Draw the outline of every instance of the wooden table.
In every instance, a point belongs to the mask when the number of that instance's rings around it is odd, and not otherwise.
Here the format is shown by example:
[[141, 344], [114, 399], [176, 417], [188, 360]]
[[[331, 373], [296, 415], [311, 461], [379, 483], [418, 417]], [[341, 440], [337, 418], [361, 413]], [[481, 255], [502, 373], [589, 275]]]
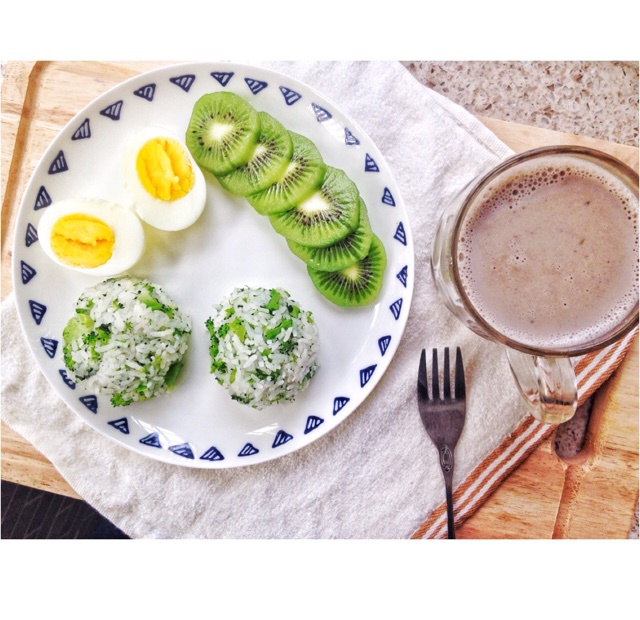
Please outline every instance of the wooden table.
[[[460, 538], [627, 538], [638, 499], [638, 338], [618, 370], [596, 394], [585, 447], [580, 454], [565, 462], [555, 454], [553, 436], [540, 445], [502, 484], [477, 512], [463, 524], [458, 533]], [[13, 224], [25, 186], [46, 147], [72, 115], [100, 94], [123, 80], [140, 72], [171, 63], [137, 62], [104, 63], [100, 62], [13, 62], [6, 65], [2, 90], [2, 300], [12, 289], [10, 270]], [[71, 497], [79, 497], [48, 460], [12, 429], [2, 424], [2, 479]], [[518, 152], [543, 145], [578, 144], [608, 152], [638, 170], [638, 148], [486, 118], [478, 118], [512, 149]]]

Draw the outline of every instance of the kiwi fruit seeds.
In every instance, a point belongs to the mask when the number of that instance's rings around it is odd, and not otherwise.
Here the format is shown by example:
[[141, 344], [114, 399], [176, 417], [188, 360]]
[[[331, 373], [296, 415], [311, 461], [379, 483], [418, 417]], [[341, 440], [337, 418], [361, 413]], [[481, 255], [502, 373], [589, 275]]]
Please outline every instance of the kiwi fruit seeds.
[[344, 171], [328, 166], [323, 184], [308, 198], [286, 211], [270, 216], [272, 227], [287, 239], [310, 247], [326, 247], [339, 241], [357, 228], [359, 221], [360, 198], [357, 187]]
[[259, 214], [270, 215], [286, 211], [310, 197], [323, 182], [326, 172], [326, 165], [315, 144], [306, 137], [294, 132], [290, 131], [293, 147], [291, 158], [286, 170], [280, 179], [267, 188], [247, 196], [248, 201]]
[[260, 131], [260, 120], [257, 111], [247, 102], [239, 96], [231, 92], [208, 93], [199, 98], [194, 105], [185, 136], [185, 143], [199, 166], [215, 175], [221, 175], [247, 163], [254, 151]]
[[289, 132], [274, 118], [266, 112], [259, 112], [260, 130], [254, 149], [249, 159], [246, 163], [235, 168], [226, 174], [220, 175], [218, 179], [222, 187], [235, 195], [246, 196], [267, 188], [280, 179], [284, 174], [291, 160], [293, 149], [293, 143]]
[[363, 200], [359, 198], [360, 202], [359, 217], [359, 226], [342, 239], [326, 247], [316, 247], [306, 246], [287, 239], [290, 250], [310, 267], [323, 271], [337, 271], [345, 268], [366, 257], [369, 252], [373, 236], [373, 232], [368, 217], [368, 212]]
[[378, 297], [383, 283], [383, 276], [386, 265], [386, 253], [383, 245], [379, 238], [374, 234], [369, 252], [366, 257], [338, 271], [321, 271], [308, 266], [307, 270], [314, 285], [321, 294], [334, 303], [340, 306], [346, 307], [367, 305]]

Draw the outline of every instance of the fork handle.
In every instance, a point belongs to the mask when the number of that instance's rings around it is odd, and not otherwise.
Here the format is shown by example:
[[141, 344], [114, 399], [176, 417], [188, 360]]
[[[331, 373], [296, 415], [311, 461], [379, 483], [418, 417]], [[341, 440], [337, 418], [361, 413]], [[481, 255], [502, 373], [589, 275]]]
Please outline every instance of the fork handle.
[[447, 517], [448, 539], [456, 539], [455, 528], [453, 506], [452, 490], [452, 486], [450, 481], [445, 481], [445, 488], [447, 508]]
[[453, 504], [453, 498], [452, 487], [454, 463], [454, 451], [447, 445], [443, 445], [440, 450], [440, 462], [445, 484], [446, 503], [447, 511], [447, 521], [448, 539], [456, 539]]

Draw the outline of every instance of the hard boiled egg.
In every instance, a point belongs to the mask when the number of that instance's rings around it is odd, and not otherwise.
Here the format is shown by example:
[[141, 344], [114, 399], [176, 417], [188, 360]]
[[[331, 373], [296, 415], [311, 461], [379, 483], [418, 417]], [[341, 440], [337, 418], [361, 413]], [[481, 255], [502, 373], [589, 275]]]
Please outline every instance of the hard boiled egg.
[[202, 173], [184, 143], [169, 131], [156, 127], [148, 127], [133, 135], [126, 144], [123, 158], [125, 186], [132, 197], [135, 210], [143, 221], [156, 228], [166, 231], [175, 231], [184, 229], [192, 225], [202, 214], [206, 200], [206, 184]]
[[81, 272], [102, 276], [113, 276], [127, 271], [141, 258], [145, 247], [145, 236], [142, 224], [134, 212], [119, 204], [99, 199], [81, 198], [69, 198], [51, 204], [43, 213], [38, 224], [38, 238], [45, 253], [57, 264]]

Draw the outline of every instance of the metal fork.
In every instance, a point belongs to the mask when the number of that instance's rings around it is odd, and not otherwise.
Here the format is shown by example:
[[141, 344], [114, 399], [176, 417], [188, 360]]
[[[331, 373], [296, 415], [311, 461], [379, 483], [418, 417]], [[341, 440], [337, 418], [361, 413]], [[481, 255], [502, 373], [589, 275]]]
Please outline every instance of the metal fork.
[[427, 373], [426, 354], [424, 348], [421, 354], [418, 374], [417, 393], [419, 413], [427, 433], [437, 449], [445, 484], [447, 511], [448, 539], [455, 539], [455, 531], [452, 492], [452, 483], [454, 467], [454, 450], [464, 426], [466, 411], [466, 394], [463, 362], [460, 347], [456, 348], [454, 391], [452, 396], [451, 389], [449, 354], [448, 346], [444, 351], [443, 397], [440, 398], [437, 349], [433, 349], [432, 360], [432, 383], [431, 396], [429, 392]]

